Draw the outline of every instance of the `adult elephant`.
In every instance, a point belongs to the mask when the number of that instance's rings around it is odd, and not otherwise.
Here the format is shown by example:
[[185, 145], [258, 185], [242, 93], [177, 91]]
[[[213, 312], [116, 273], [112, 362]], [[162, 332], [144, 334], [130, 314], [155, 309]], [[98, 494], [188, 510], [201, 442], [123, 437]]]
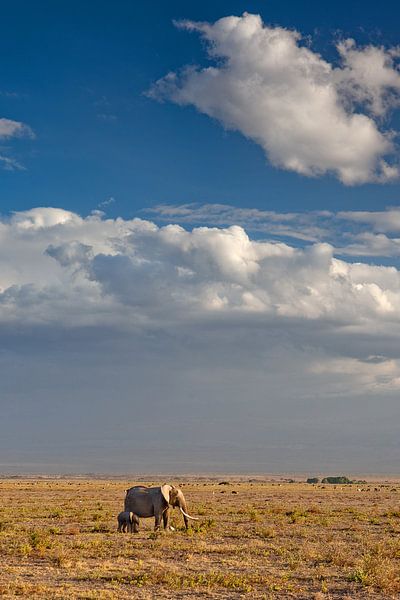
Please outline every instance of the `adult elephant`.
[[188, 529], [188, 519], [199, 520], [189, 515], [187, 511], [186, 501], [182, 492], [179, 488], [166, 484], [159, 487], [134, 486], [126, 491], [125, 504], [125, 511], [133, 512], [137, 517], [142, 518], [155, 517], [155, 530], [159, 529], [161, 524], [161, 520], [163, 520], [164, 529], [167, 529], [169, 525], [169, 506], [178, 507], [183, 515], [186, 529]]

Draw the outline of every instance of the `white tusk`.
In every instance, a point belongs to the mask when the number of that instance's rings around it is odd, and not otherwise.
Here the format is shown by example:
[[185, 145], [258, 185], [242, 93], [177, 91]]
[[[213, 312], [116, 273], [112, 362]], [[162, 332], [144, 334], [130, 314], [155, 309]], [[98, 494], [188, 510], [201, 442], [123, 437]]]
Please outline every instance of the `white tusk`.
[[182, 511], [184, 510], [180, 507], [179, 506], [180, 510], [184, 516], [190, 519], [194, 520], [198, 520], [200, 519], [191, 516], [184, 511]]
[[170, 525], [169, 528], [171, 531], [175, 531], [175, 528], [174, 527]]

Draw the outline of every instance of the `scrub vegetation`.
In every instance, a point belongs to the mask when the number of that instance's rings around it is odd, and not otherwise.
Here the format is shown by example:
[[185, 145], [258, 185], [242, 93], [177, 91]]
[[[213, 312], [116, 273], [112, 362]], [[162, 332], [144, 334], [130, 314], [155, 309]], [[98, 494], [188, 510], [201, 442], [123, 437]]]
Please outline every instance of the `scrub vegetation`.
[[[400, 484], [391, 482], [333, 485], [265, 481], [261, 479], [229, 478], [186, 478], [168, 481], [182, 488], [191, 514], [201, 517], [186, 533], [178, 510], [172, 512], [172, 524], [177, 531], [153, 532], [154, 519], [142, 519], [138, 535], [117, 533], [117, 515], [122, 510], [126, 488], [139, 482], [116, 479], [0, 479], [0, 597], [105, 599], [142, 598], [302, 598], [307, 599], [398, 598], [400, 594]], [[150, 485], [159, 485], [161, 480], [146, 481]]]

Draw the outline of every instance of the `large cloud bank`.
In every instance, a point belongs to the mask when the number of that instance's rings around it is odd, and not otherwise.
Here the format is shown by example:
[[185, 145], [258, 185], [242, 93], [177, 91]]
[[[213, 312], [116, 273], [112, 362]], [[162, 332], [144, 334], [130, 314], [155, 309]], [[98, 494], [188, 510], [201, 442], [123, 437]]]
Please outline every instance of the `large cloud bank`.
[[209, 325], [228, 331], [243, 329], [250, 341], [255, 327], [267, 333], [278, 328], [290, 343], [299, 343], [322, 351], [316, 363], [312, 361], [304, 368], [314, 374], [341, 371], [345, 378], [359, 374], [363, 382], [372, 380], [374, 388], [390, 389], [399, 382], [396, 346], [400, 320], [400, 272], [394, 267], [347, 262], [334, 257], [332, 245], [318, 242], [302, 249], [276, 242], [251, 240], [242, 227], [235, 225], [226, 228], [198, 227], [190, 231], [172, 223], [161, 228], [147, 220], [105, 219], [97, 213], [85, 218], [62, 209], [37, 208], [17, 214], [0, 224], [0, 322], [3, 328], [10, 325], [71, 328], [108, 326], [116, 330], [148, 332], [160, 330], [175, 332], [191, 330], [191, 335]]
[[[239, 318], [249, 314], [275, 318], [330, 319], [342, 324], [383, 326], [388, 322], [397, 323], [400, 317], [400, 276], [397, 268], [346, 262], [333, 257], [333, 247], [325, 243], [316, 243], [301, 249], [277, 242], [251, 240], [242, 227], [235, 225], [225, 228], [199, 227], [189, 231], [178, 225], [157, 226], [149, 220], [104, 219], [98, 213], [85, 218], [61, 209], [38, 208], [18, 213], [9, 220], [1, 222], [0, 239], [2, 262], [0, 279], [1, 319], [48, 320], [54, 318], [80, 321], [88, 310], [90, 322], [99, 318], [102, 310], [109, 312], [110, 318], [118, 320], [119, 306], [128, 311], [128, 321], [152, 322], [166, 315], [173, 320], [185, 318], [194, 319], [220, 314]], [[78, 299], [80, 311], [63, 304], [74, 297]]]
[[400, 74], [397, 65], [399, 50], [372, 46], [358, 48], [351, 38], [337, 44], [341, 64], [334, 66], [304, 44], [299, 33], [282, 28], [264, 25], [259, 16], [245, 13], [240, 17], [228, 16], [212, 24], [187, 21], [177, 23], [180, 28], [198, 32], [207, 43], [209, 55], [216, 65], [203, 68], [185, 67], [180, 74], [171, 72], [154, 84], [149, 93], [153, 98], [170, 100], [181, 105], [193, 105], [200, 111], [218, 120], [227, 128], [239, 131], [262, 146], [270, 161], [276, 166], [308, 176], [317, 176], [332, 172], [344, 183], [350, 185], [372, 182], [386, 182], [398, 176], [398, 168], [394, 161], [387, 158], [395, 152], [393, 132], [380, 130], [381, 118], [399, 104]]

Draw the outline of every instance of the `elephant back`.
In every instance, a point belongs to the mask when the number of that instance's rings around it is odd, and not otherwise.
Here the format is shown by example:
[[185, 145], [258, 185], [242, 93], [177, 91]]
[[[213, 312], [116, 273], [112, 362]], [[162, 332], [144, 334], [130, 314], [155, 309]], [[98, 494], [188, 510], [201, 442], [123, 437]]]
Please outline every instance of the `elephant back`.
[[141, 516], [152, 516], [153, 512], [152, 491], [155, 488], [151, 488], [144, 486], [133, 486], [126, 491], [125, 502], [125, 511], [133, 512]]
[[153, 489], [146, 486], [134, 486], [126, 490], [126, 495], [136, 495], [145, 494], [149, 493], [149, 489]]

